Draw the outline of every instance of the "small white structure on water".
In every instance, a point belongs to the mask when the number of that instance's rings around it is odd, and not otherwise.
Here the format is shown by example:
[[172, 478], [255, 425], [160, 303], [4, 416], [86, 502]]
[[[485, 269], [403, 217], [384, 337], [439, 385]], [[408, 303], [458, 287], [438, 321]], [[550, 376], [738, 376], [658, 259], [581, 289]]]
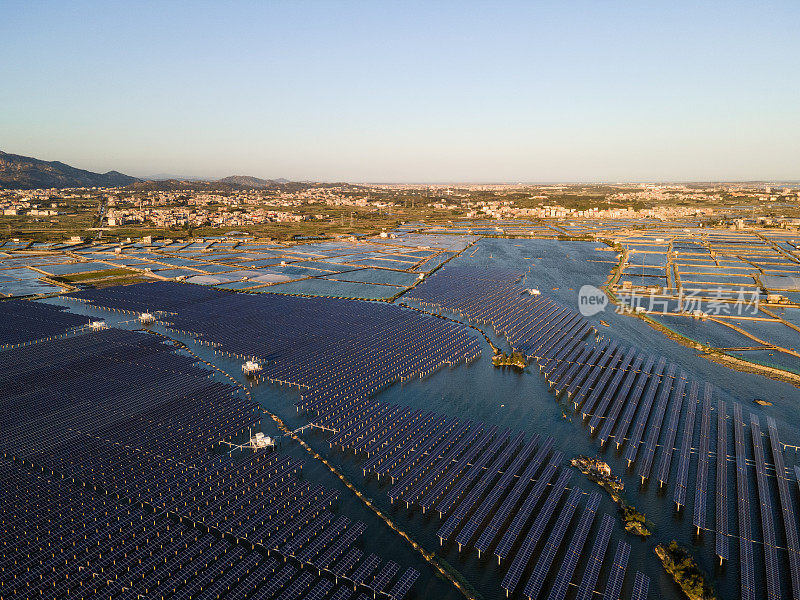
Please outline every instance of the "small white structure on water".
[[249, 445], [254, 448], [265, 448], [270, 446], [274, 446], [275, 442], [271, 437], [265, 436], [263, 432], [256, 432], [255, 435], [250, 438]]
[[154, 323], [156, 319], [154, 315], [148, 312], [143, 312], [139, 317], [140, 324], [147, 325]]
[[425, 275], [424, 273], [420, 273], [418, 277], [419, 280], [424, 280]]
[[540, 290], [536, 288], [531, 288], [526, 291], [529, 293], [529, 294], [534, 296], [539, 295], [541, 294]]
[[261, 371], [262, 367], [259, 363], [254, 360], [247, 360], [242, 366], [242, 370], [245, 375], [252, 375], [257, 373]]
[[99, 329], [105, 329], [106, 325], [105, 321], [100, 320], [98, 321], [92, 321], [89, 323], [89, 327], [96, 330]]

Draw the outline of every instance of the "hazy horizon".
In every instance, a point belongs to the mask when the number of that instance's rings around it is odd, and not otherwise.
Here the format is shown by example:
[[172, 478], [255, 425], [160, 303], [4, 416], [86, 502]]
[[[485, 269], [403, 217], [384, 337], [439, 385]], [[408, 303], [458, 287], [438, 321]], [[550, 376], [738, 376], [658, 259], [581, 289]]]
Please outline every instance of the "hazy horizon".
[[800, 84], [793, 75], [800, 52], [797, 28], [800, 6], [794, 1], [752, 4], [743, 2], [597, 3], [412, 3], [400, 5], [325, 2], [200, 4], [8, 3], [0, 27], [0, 45], [9, 59], [0, 68], [4, 83], [4, 109], [0, 114], [0, 144], [7, 152], [62, 162], [96, 172], [115, 170], [139, 177], [169, 174], [209, 179], [238, 174], [295, 180], [402, 183], [536, 183], [797, 181], [800, 177]]

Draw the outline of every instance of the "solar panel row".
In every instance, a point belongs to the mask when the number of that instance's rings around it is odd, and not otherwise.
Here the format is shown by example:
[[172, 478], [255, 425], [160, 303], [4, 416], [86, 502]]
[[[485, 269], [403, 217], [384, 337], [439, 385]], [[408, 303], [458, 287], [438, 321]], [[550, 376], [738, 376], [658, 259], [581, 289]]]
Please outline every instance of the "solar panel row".
[[[0, 489], [0, 505], [10, 509], [3, 528], [16, 530], [13, 554], [43, 556], [38, 566], [25, 559], [25, 576], [1, 581], [3, 598], [50, 587], [61, 597], [80, 587], [95, 594], [114, 596], [125, 590], [138, 590], [149, 597], [269, 597], [279, 588], [304, 593], [313, 585], [317, 595], [333, 587], [323, 582], [337, 558], [364, 532], [364, 526], [327, 512], [337, 493], [296, 479], [302, 462], [264, 450], [238, 457], [208, 453], [210, 447], [241, 434], [260, 421], [258, 408], [229, 385], [216, 382], [190, 357], [176, 354], [156, 336], [110, 329], [4, 351], [7, 368], [0, 375], [0, 411], [10, 426], [2, 442], [4, 482], [29, 479], [36, 492], [21, 486]], [[284, 570], [273, 576], [275, 561], [249, 549], [253, 544], [295, 557], [303, 567], [298, 573]], [[47, 475], [33, 475], [34, 469], [45, 474], [55, 472], [87, 487], [69, 488], [46, 481]], [[129, 508], [142, 503], [182, 518], [184, 524]], [[249, 542], [239, 546], [194, 528], [198, 524]], [[70, 530], [42, 529], [42, 523], [62, 522]], [[87, 556], [91, 570], [70, 557]], [[66, 501], [70, 489], [78, 489], [83, 496]], [[381, 581], [382, 588], [391, 584], [390, 568]], [[28, 504], [23, 512], [9, 508]], [[43, 499], [34, 509], [31, 498]], [[33, 411], [30, 398], [39, 399]], [[400, 585], [397, 595], [409, 592]], [[103, 577], [91, 576], [102, 568]]]

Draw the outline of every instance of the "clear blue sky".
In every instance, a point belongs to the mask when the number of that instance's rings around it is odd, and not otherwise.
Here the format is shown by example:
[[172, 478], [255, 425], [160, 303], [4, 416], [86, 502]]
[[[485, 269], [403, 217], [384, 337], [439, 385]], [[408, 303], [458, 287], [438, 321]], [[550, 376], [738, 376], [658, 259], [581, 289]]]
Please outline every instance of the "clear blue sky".
[[800, 179], [800, 0], [765, 2], [554, 0], [550, 2], [341, 2], [337, 0], [270, 2], [49, 2], [4, 0], [0, 16], [0, 149], [102, 171], [113, 169], [142, 176], [164, 173], [212, 177], [239, 174], [296, 179], [374, 181], [574, 181], [754, 179]]

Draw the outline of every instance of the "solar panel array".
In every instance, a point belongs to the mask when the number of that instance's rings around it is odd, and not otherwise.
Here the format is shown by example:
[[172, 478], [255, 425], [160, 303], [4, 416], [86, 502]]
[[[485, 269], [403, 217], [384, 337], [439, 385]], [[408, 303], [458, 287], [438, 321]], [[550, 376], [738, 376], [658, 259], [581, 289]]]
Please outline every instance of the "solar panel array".
[[[76, 297], [117, 310], [157, 312], [169, 327], [193, 334], [216, 349], [243, 357], [252, 355], [264, 361], [263, 379], [299, 386], [302, 396], [297, 408], [315, 414], [314, 423], [333, 431], [328, 443], [364, 456], [363, 471], [391, 481], [389, 498], [436, 511], [444, 521], [437, 532], [442, 542], [452, 539], [465, 551], [474, 542], [480, 553], [496, 549], [498, 559], [506, 558], [523, 570], [535, 555], [535, 544], [544, 532], [542, 518], [556, 511], [570, 473], [559, 469], [564, 456], [551, 453], [553, 439], [529, 439], [483, 424], [377, 402], [369, 397], [390, 381], [426, 374], [441, 364], [453, 364], [476, 357], [481, 347], [463, 325], [395, 307], [341, 300], [231, 295], [163, 282], [76, 293]], [[330, 501], [319, 489], [303, 492], [303, 501], [290, 515], [297, 531], [290, 532], [303, 546], [338, 527], [325, 507]], [[275, 524], [286, 516], [270, 513], [255, 523], [240, 524], [232, 533], [300, 558], [307, 558]], [[533, 353], [548, 348], [561, 355], [574, 350], [557, 337], [559, 328], [543, 323], [537, 331], [520, 335]], [[582, 340], [588, 331], [586, 324], [563, 313], [561, 321]], [[382, 365], [360, 358], [355, 340], [365, 346], [364, 356], [373, 356], [380, 346]], [[351, 577], [367, 579], [370, 574], [356, 569]], [[553, 540], [550, 552], [557, 551], [564, 539]], [[518, 550], [521, 540], [530, 540], [526, 548]], [[540, 508], [533, 499], [547, 498]], [[328, 564], [329, 556], [323, 556], [320, 564]], [[345, 552], [334, 543], [331, 548]]]
[[[714, 385], [694, 379], [664, 357], [653, 356], [614, 341], [590, 336], [591, 330], [576, 326], [581, 318], [542, 295], [530, 295], [525, 292], [535, 273], [524, 276], [517, 272], [449, 264], [408, 293], [407, 297], [430, 310], [454, 313], [473, 323], [493, 326], [497, 334], [505, 336], [514, 348], [536, 361], [555, 395], [566, 394], [602, 446], [610, 439], [644, 483], [654, 471], [660, 487], [673, 485], [672, 495], [679, 509], [687, 504], [690, 472], [695, 471], [692, 521], [699, 535], [707, 529], [708, 489], [715, 488], [714, 547], [721, 561], [728, 558], [730, 544], [734, 538], [739, 546], [743, 597], [751, 597], [754, 579], [753, 548], [764, 548], [767, 597], [780, 597], [779, 577], [785, 563], [777, 557], [788, 549], [793, 598], [800, 597], [800, 545], [783, 455], [776, 427], [769, 435], [778, 483], [776, 495], [768, 481], [770, 471], [757, 418], [751, 416], [756, 472], [749, 468], [740, 406], [734, 406], [739, 416], [728, 420], [723, 399], [715, 397]], [[738, 537], [734, 536], [727, 476], [728, 440], [734, 438], [737, 469]], [[763, 542], [754, 547], [751, 526], [752, 513], [748, 493], [753, 485], [759, 493], [759, 521], [762, 525]], [[589, 570], [586, 589], [579, 589], [578, 597], [589, 598], [596, 582]], [[771, 516], [776, 503], [781, 506], [783, 527], [778, 529]], [[715, 457], [715, 468], [709, 473], [711, 456]], [[717, 441], [715, 455], [711, 450], [713, 438]]]
[[[309, 413], [314, 423], [335, 432], [329, 443], [366, 457], [364, 472], [393, 481], [390, 498], [437, 512], [443, 519], [441, 541], [452, 540], [465, 550], [473, 544], [480, 554], [494, 550], [499, 560], [524, 562], [523, 572], [532, 564], [540, 541], [531, 522], [545, 510], [547, 494], [534, 494], [541, 478], [557, 482], [560, 470], [547, 451], [531, 470], [547, 440], [528, 441], [482, 423], [466, 422], [434, 413], [374, 401], [373, 394], [390, 383], [428, 374], [442, 366], [472, 360], [481, 350], [471, 330], [454, 322], [394, 306], [342, 300], [233, 295], [195, 286], [161, 283], [79, 292], [76, 296], [101, 306], [134, 312], [155, 311], [167, 326], [191, 334], [220, 351], [243, 358], [256, 356], [263, 364], [262, 379], [297, 386], [302, 396], [297, 408]], [[645, 482], [654, 470], [660, 486], [673, 485], [673, 496], [679, 507], [687, 503], [688, 475], [696, 467], [693, 522], [701, 532], [706, 528], [707, 489], [715, 484], [715, 525], [717, 554], [726, 559], [730, 531], [726, 476], [727, 452], [717, 454], [712, 485], [708, 471], [712, 435], [721, 449], [728, 444], [723, 408], [713, 420], [712, 411], [721, 408], [710, 385], [693, 379], [667, 359], [591, 335], [593, 330], [582, 317], [541, 295], [527, 294], [517, 273], [463, 268], [449, 264], [409, 293], [409, 300], [429, 309], [452, 311], [475, 323], [489, 323], [538, 366], [554, 391], [568, 394], [601, 444], [611, 440]], [[252, 536], [274, 549], [309, 555], [308, 545], [343, 526], [328, 509], [331, 498], [316, 489], [290, 517], [303, 523], [295, 530], [255, 522], [233, 534]], [[235, 506], [209, 506], [200, 518], [219, 519], [223, 525], [238, 518]], [[736, 440], [737, 488], [759, 474], [738, 468], [740, 449]], [[796, 524], [784, 515], [782, 532], [788, 544], [797, 537]], [[749, 503], [739, 507], [739, 536], [751, 517]], [[779, 529], [773, 525], [774, 543], [767, 543], [765, 556], [783, 544]], [[519, 554], [532, 532], [537, 542], [526, 559]], [[797, 559], [789, 559], [795, 594], [798, 588]], [[516, 481], [502, 480], [504, 471], [513, 467]], [[780, 508], [792, 507], [788, 486]], [[772, 506], [777, 502], [766, 485], [763, 492]], [[355, 556], [342, 548], [337, 560]], [[744, 560], [743, 582], [750, 581]], [[318, 554], [330, 563], [329, 551]], [[287, 516], [270, 513], [278, 521]]]
[[750, 509], [749, 490], [749, 477], [745, 447], [744, 423], [742, 419], [741, 405], [734, 403], [734, 421], [735, 449], [737, 476], [737, 493], [739, 524], [740, 567], [740, 597], [744, 600], [751, 600], [755, 598], [756, 591], [755, 586], [753, 543]]
[[[0, 381], [0, 417], [6, 425], [0, 442], [4, 531], [0, 596], [7, 598], [37, 595], [115, 597], [120, 594], [178, 598], [269, 597], [279, 590], [323, 598], [332, 591], [338, 559], [364, 533], [364, 525], [333, 514], [331, 506], [338, 493], [298, 478], [303, 462], [266, 449], [237, 456], [211, 452], [223, 440], [231, 439], [260, 424], [260, 409], [234, 387], [219, 382], [190, 356], [178, 354], [156, 336], [112, 328], [5, 351]], [[390, 587], [397, 568], [391, 567], [375, 585]], [[277, 560], [293, 557], [294, 564], [277, 571]], [[397, 599], [411, 588], [397, 580]]]
[[0, 350], [40, 341], [45, 341], [62, 336], [70, 331], [84, 327], [90, 323], [91, 319], [85, 316], [74, 314], [55, 306], [48, 304], [23, 300], [5, 300], [0, 303]]
[[136, 313], [155, 312], [172, 329], [191, 333], [218, 350], [240, 358], [258, 357], [263, 367], [259, 377], [274, 383], [297, 386], [302, 394], [297, 408], [316, 415], [315, 422], [327, 428], [367, 407], [374, 393], [392, 383], [428, 375], [440, 367], [471, 361], [480, 355], [480, 346], [473, 331], [460, 324], [382, 303], [326, 298], [301, 298], [269, 294], [252, 295], [227, 293], [200, 286], [163, 282], [87, 290], [75, 293], [71, 297], [104, 307]]
[[726, 414], [725, 401], [719, 400], [717, 407], [718, 412], [717, 437], [717, 452], [716, 479], [716, 553], [720, 560], [728, 560], [728, 530], [727, 485], [727, 466], [728, 460]]

